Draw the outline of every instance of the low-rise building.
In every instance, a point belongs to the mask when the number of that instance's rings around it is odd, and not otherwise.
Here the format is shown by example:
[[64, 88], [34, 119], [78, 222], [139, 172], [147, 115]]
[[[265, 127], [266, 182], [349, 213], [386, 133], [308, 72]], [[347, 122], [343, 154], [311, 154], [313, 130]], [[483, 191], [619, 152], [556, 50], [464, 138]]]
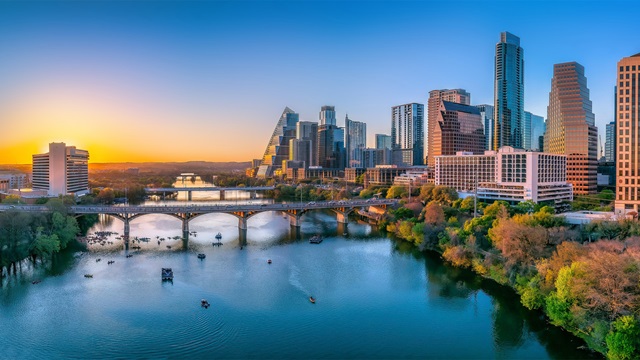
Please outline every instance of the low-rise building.
[[370, 168], [366, 169], [365, 176], [365, 180], [368, 185], [392, 185], [395, 178], [400, 175], [405, 173], [411, 167], [399, 167], [395, 165], [379, 165], [374, 168]]
[[0, 191], [6, 192], [10, 189], [17, 189], [26, 188], [28, 184], [28, 177], [26, 174], [9, 172], [0, 172]]
[[529, 200], [536, 202], [556, 202], [573, 200], [573, 190], [571, 184], [567, 183], [566, 172], [567, 161], [565, 155], [526, 151], [507, 146], [501, 148], [497, 151], [485, 151], [484, 155], [475, 155], [468, 153], [460, 152], [452, 156], [436, 156], [435, 181], [436, 185], [444, 185], [455, 189], [460, 192], [477, 192], [478, 198], [492, 201], [503, 200], [511, 203]]
[[401, 174], [395, 178], [393, 184], [396, 185], [416, 186], [417, 187], [430, 183], [435, 183], [434, 172], [431, 168], [425, 167], [416, 167], [408, 169], [405, 173]]

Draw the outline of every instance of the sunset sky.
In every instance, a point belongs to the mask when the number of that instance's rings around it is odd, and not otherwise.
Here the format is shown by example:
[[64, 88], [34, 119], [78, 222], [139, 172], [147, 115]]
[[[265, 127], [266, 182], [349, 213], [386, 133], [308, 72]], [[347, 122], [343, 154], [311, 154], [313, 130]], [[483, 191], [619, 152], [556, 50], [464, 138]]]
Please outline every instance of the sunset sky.
[[0, 163], [30, 163], [32, 154], [46, 151], [48, 142], [65, 142], [90, 151], [92, 162], [155, 161], [245, 161], [261, 157], [274, 127], [285, 105], [300, 113], [301, 120], [317, 121], [321, 105], [335, 105], [340, 126], [344, 125], [344, 116], [367, 123], [369, 145], [374, 146], [374, 133], [390, 133], [390, 106], [411, 102], [427, 103], [428, 91], [443, 88], [463, 88], [470, 92], [472, 104], [493, 103], [494, 50], [501, 31], [508, 31], [520, 37], [525, 59], [525, 109], [545, 117], [554, 62], [577, 61], [584, 65], [599, 130], [604, 140], [604, 124], [613, 120], [613, 89], [618, 59], [640, 52], [640, 30], [637, 16], [640, 12], [640, 2], [582, 1], [489, 2], [411, 1], [400, 2], [202, 1], [117, 1], [19, 2], [5, 1], [0, 5]]

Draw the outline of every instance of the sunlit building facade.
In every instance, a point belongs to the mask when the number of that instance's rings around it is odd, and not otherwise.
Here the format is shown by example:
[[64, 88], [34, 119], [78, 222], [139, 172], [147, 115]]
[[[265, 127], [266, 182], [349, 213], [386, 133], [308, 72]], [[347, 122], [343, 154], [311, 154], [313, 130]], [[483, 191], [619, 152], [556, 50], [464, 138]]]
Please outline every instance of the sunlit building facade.
[[301, 140], [305, 140], [310, 142], [309, 149], [310, 152], [309, 157], [309, 162], [306, 163], [306, 166], [317, 166], [317, 158], [316, 154], [318, 150], [318, 123], [309, 121], [299, 121], [296, 125], [296, 139]]
[[524, 131], [523, 127], [524, 109], [524, 52], [520, 44], [520, 38], [508, 32], [502, 32], [500, 42], [496, 44], [494, 96], [494, 108], [495, 130], [493, 150], [506, 146], [511, 146], [522, 149]]
[[431, 166], [435, 165], [434, 156], [431, 149], [433, 141], [434, 128], [438, 122], [438, 118], [440, 110], [440, 106], [442, 101], [458, 103], [466, 105], [470, 105], [470, 93], [463, 89], [442, 89], [440, 90], [433, 90], [429, 92], [427, 120], [427, 165]]
[[347, 158], [347, 167], [362, 167], [363, 155], [363, 151], [366, 147], [366, 123], [349, 119], [347, 114], [345, 121], [345, 146]]
[[394, 152], [400, 156], [394, 156], [394, 163], [401, 165], [424, 165], [424, 104], [412, 103], [392, 107], [392, 122], [391, 127], [392, 147]]
[[299, 120], [299, 115], [289, 108], [286, 107], [278, 121], [267, 146], [264, 153], [261, 164], [258, 169], [257, 174], [258, 177], [272, 177], [276, 172], [282, 168], [283, 161], [288, 161], [290, 155], [289, 150], [290, 140], [296, 138], [296, 127]]
[[485, 150], [485, 140], [480, 111], [477, 107], [453, 102], [441, 101], [436, 124], [433, 128], [431, 139], [429, 145], [434, 156], [449, 155], [453, 155], [461, 151], [470, 152], [476, 154], [482, 154]]
[[546, 153], [562, 154], [567, 156], [567, 181], [573, 185], [573, 191], [577, 195], [593, 194], [597, 192], [597, 129], [587, 86], [587, 80], [584, 74], [584, 67], [576, 62], [554, 64], [554, 73], [551, 83], [551, 87], [544, 140], [544, 149]]
[[78, 195], [83, 195], [89, 193], [88, 170], [88, 165], [89, 155], [88, 151], [78, 149], [74, 146], [68, 146], [64, 143], [49, 143], [49, 152], [44, 154], [36, 154], [32, 156], [32, 186], [34, 190], [40, 190], [47, 191], [48, 196], [55, 196], [71, 194]]
[[567, 182], [566, 172], [567, 156], [554, 154], [527, 151], [510, 147], [504, 147], [496, 151], [487, 151], [482, 155], [460, 152], [452, 156], [436, 156], [435, 179], [436, 185], [444, 185], [466, 193], [477, 193], [478, 198], [489, 201], [502, 200], [512, 203], [530, 200], [537, 203], [542, 202], [553, 203], [573, 200], [572, 185]]
[[631, 212], [640, 213], [640, 53], [621, 59], [617, 65], [617, 90], [616, 147], [616, 160], [617, 182], [615, 209], [616, 213], [622, 213], [626, 214]]

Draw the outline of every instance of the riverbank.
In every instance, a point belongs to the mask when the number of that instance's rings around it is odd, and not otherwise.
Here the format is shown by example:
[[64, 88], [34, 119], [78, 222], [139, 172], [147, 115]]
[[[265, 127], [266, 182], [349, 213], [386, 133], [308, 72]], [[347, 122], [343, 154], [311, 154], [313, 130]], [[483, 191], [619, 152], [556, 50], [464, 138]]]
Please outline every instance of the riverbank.
[[[420, 249], [437, 251], [445, 261], [456, 267], [469, 269], [481, 276], [511, 288], [520, 296], [520, 302], [529, 309], [543, 311], [551, 322], [585, 340], [590, 348], [613, 359], [631, 359], [640, 357], [640, 328], [637, 315], [640, 311], [640, 250], [639, 225], [635, 222], [625, 221], [618, 223], [595, 223], [581, 229], [570, 228], [563, 220], [553, 216], [553, 209], [526, 204], [514, 206], [498, 202], [480, 207], [480, 217], [470, 217], [473, 199], [435, 198], [432, 185], [419, 195], [426, 204], [410, 203], [390, 212], [391, 217], [383, 227]], [[589, 238], [602, 239], [595, 242], [584, 242]]]
[[[12, 282], [0, 296], [3, 310], [0, 314], [2, 343], [0, 351], [8, 357], [59, 358], [159, 358], [301, 358], [328, 359], [421, 358], [526, 358], [544, 359], [591, 358], [593, 354], [576, 349], [582, 344], [578, 339], [547, 324], [537, 315], [525, 310], [510, 291], [486, 283], [469, 271], [444, 265], [439, 257], [416, 250], [411, 244], [390, 239], [365, 224], [352, 222], [344, 229], [336, 223], [334, 213], [319, 211], [309, 213], [299, 232], [292, 233], [289, 222], [278, 213], [263, 213], [252, 218], [245, 247], [240, 250], [236, 220], [228, 215], [213, 214], [195, 219], [191, 227], [199, 233], [182, 247], [169, 249], [152, 241], [146, 249], [125, 252], [121, 241], [118, 247], [89, 246], [89, 251], [81, 254], [66, 254], [69, 261], [57, 260], [50, 270], [38, 269], [39, 284]], [[161, 215], [147, 215], [131, 223], [132, 235], [142, 237], [180, 235], [180, 222]], [[121, 232], [122, 223], [105, 219], [89, 232]], [[161, 267], [172, 267], [175, 276], [173, 283], [161, 282]], [[210, 240], [218, 232], [223, 233], [222, 246], [212, 246]], [[322, 244], [309, 244], [308, 238], [316, 234], [324, 236]], [[204, 310], [200, 304], [203, 297], [212, 305]], [[55, 324], [56, 331], [50, 331], [48, 324]], [[309, 295], [316, 299], [315, 305], [309, 302]], [[199, 252], [207, 255], [205, 259], [198, 259]]]

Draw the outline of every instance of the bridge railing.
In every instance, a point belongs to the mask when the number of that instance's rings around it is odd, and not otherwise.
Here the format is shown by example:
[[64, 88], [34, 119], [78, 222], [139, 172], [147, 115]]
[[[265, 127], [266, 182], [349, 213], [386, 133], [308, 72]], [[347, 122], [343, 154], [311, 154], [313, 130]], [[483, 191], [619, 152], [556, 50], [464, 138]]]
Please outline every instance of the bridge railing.
[[[160, 205], [79, 205], [71, 206], [71, 211], [77, 214], [100, 213], [173, 213], [196, 212], [220, 212], [243, 211], [268, 211], [291, 210], [318, 209], [325, 209], [347, 207], [345, 208], [396, 204], [398, 200], [390, 199], [377, 199], [361, 200], [342, 201], [323, 201], [276, 203], [268, 203], [222, 204], [207, 204], [203, 205], [195, 204], [173, 205], [174, 204]], [[0, 211], [4, 211], [15, 210], [33, 212], [46, 212], [50, 210], [47, 206], [39, 205], [0, 205]]]

